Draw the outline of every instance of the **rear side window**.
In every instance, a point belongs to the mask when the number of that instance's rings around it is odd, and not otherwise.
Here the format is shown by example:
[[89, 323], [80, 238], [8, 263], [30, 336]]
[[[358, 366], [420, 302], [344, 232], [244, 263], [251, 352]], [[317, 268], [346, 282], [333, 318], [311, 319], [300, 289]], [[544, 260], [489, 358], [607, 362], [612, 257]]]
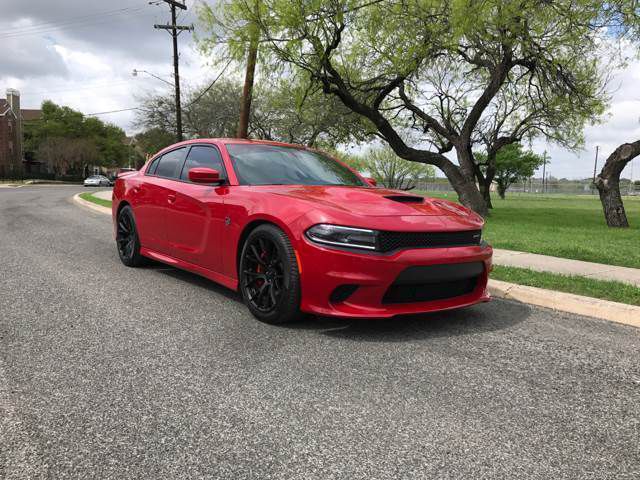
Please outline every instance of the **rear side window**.
[[178, 178], [178, 168], [181, 164], [183, 159], [185, 148], [180, 148], [164, 154], [160, 160], [155, 172], [155, 175], [167, 178]]
[[146, 174], [150, 175], [154, 175], [158, 165], [159, 161], [162, 157], [160, 156], [159, 156], [153, 160], [153, 161], [149, 166], [146, 172]]
[[217, 148], [206, 146], [193, 146], [188, 155], [180, 177], [183, 180], [188, 180], [188, 171], [192, 168], [206, 167], [217, 170], [222, 178], [225, 178], [225, 171], [222, 158]]

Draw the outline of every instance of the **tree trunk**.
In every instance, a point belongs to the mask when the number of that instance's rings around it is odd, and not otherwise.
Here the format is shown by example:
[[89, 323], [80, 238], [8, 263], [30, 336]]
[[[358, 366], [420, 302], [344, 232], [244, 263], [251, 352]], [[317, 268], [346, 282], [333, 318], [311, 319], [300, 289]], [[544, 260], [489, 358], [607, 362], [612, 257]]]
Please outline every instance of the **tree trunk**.
[[628, 163], [640, 154], [640, 140], [633, 143], [624, 144], [617, 148], [607, 159], [600, 173], [596, 178], [594, 183], [598, 190], [606, 221], [609, 227], [626, 228], [629, 226], [621, 196], [619, 186], [620, 174]]
[[485, 177], [478, 179], [480, 192], [486, 204], [488, 209], [493, 209], [490, 193], [490, 189], [491, 187], [492, 181]]
[[[456, 150], [458, 161], [460, 166], [456, 171], [457, 175], [452, 175], [445, 171], [445, 174], [456, 191], [462, 204], [470, 208], [483, 217], [489, 216], [489, 203], [481, 191], [476, 184], [477, 165], [475, 163], [470, 145], [457, 145]], [[481, 189], [484, 182], [479, 182]], [[482, 175], [480, 171], [480, 179]]]
[[469, 180], [461, 175], [453, 176], [447, 175], [448, 179], [458, 195], [460, 202], [465, 206], [473, 210], [483, 217], [487, 217], [489, 213], [487, 203], [478, 189], [473, 178]]
[[504, 200], [506, 196], [506, 193], [507, 187], [498, 183], [498, 191], [500, 198]]
[[597, 183], [600, 199], [603, 206], [604, 214], [608, 227], [627, 228], [629, 226], [621, 196], [618, 182], [607, 182], [603, 181], [601, 185]]
[[246, 72], [241, 101], [239, 123], [237, 135], [238, 138], [248, 138], [248, 128], [251, 109], [252, 94], [257, 57], [258, 43], [259, 38], [257, 30], [250, 42], [247, 61]]

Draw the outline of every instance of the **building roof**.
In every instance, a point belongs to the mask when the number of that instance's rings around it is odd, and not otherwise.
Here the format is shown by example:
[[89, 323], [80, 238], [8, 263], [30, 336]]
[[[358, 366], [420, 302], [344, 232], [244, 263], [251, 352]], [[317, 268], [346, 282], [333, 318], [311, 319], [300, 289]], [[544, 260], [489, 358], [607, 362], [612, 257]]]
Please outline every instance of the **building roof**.
[[42, 110], [38, 109], [21, 109], [21, 114], [24, 121], [28, 121], [37, 120], [42, 118]]
[[5, 100], [7, 99], [0, 99], [0, 116], [4, 116], [9, 110], [9, 106], [7, 101]]

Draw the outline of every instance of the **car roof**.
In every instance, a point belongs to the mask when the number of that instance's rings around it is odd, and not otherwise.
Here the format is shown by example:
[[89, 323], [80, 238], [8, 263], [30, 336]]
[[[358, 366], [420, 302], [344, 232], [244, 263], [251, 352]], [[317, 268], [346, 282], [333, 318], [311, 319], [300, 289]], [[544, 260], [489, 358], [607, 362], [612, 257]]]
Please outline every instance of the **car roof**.
[[303, 149], [308, 149], [303, 145], [286, 143], [282, 142], [265, 140], [234, 138], [228, 138], [225, 137], [221, 138], [206, 138], [192, 139], [170, 145], [161, 151], [181, 146], [187, 146], [191, 144], [198, 143], [225, 144], [246, 144], [265, 145], [282, 146]]

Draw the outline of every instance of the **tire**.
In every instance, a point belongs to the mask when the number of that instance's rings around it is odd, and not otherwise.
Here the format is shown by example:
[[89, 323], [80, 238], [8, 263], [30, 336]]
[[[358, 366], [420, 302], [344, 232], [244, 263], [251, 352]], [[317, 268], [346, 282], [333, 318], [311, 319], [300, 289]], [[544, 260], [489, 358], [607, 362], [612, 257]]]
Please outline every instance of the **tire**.
[[118, 214], [116, 228], [116, 241], [119, 257], [123, 264], [129, 267], [138, 267], [144, 264], [146, 260], [140, 253], [140, 243], [134, 218], [133, 211], [130, 206], [127, 205], [122, 208]]
[[263, 224], [254, 229], [249, 235], [243, 245], [239, 265], [239, 288], [245, 304], [253, 315], [260, 321], [271, 324], [283, 324], [300, 320], [303, 316], [300, 309], [301, 288], [299, 270], [294, 250], [288, 237], [280, 228], [270, 224]]

